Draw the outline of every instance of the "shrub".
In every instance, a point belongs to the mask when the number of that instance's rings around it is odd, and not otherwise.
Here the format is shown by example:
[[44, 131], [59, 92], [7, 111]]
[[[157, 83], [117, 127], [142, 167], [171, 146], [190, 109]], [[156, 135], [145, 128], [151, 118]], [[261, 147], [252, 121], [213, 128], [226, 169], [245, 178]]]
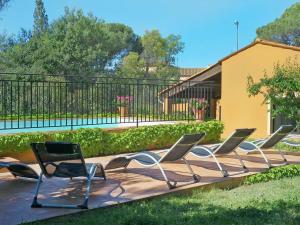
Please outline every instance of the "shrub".
[[280, 149], [281, 150], [291, 152], [300, 152], [300, 147], [292, 146], [290, 146], [286, 144], [282, 143], [278, 143], [276, 146], [276, 149]]
[[206, 132], [205, 143], [214, 142], [218, 141], [224, 128], [223, 124], [221, 122], [212, 120], [207, 122], [199, 123], [164, 125], [148, 126], [136, 128], [130, 128], [123, 132], [110, 132], [99, 128], [87, 129], [80, 129], [73, 131], [67, 131], [52, 133], [28, 133], [0, 136], [0, 155], [4, 156], [12, 152], [21, 152], [28, 151], [31, 142], [58, 141], [63, 141], [76, 143], [80, 144], [85, 157], [100, 156], [123, 153], [141, 151], [141, 150], [165, 148], [175, 143], [178, 138], [184, 134], [188, 134], [202, 132]]
[[252, 184], [256, 183], [265, 182], [272, 180], [277, 180], [286, 177], [292, 177], [299, 176], [300, 174], [300, 166], [299, 164], [297, 165], [290, 165], [273, 168], [270, 169], [264, 172], [252, 175], [246, 178], [244, 182], [246, 184]]

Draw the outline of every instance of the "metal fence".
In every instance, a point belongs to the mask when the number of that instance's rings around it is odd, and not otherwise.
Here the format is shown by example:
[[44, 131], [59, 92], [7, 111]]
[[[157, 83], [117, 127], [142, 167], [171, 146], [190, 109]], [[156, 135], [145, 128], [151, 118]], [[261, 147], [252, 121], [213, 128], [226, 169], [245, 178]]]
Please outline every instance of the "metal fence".
[[[203, 120], [204, 114], [206, 118], [213, 117], [212, 98], [213, 100], [214, 85], [210, 83], [193, 82], [186, 82], [184, 86], [177, 87], [174, 81], [147, 79], [132, 79], [109, 76], [103, 77], [89, 77], [44, 75], [30, 74], [2, 73], [0, 77], [0, 130], [54, 127], [70, 127], [92, 125], [130, 123], [134, 123], [137, 125], [142, 122], [173, 121], [189, 121], [197, 119]], [[205, 105], [205, 109], [199, 113], [196, 109], [199, 104]]]

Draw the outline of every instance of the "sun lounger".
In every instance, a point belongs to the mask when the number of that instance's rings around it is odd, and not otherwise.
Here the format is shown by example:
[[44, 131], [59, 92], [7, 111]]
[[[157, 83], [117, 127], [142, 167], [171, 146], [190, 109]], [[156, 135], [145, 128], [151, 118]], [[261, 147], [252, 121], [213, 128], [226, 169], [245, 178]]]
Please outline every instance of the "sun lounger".
[[153, 152], [145, 151], [138, 153], [120, 157], [113, 159], [106, 165], [105, 170], [111, 170], [123, 168], [127, 168], [131, 161], [135, 161], [141, 165], [145, 167], [150, 167], [157, 166], [160, 170], [167, 184], [170, 189], [175, 188], [177, 183], [176, 181], [172, 184], [168, 178], [161, 164], [168, 162], [173, 162], [181, 160], [185, 163], [193, 177], [195, 182], [199, 182], [199, 177], [194, 173], [191, 167], [185, 159], [186, 154], [204, 138], [205, 133], [201, 133], [199, 134], [195, 134], [183, 135], [170, 149], [159, 152], [165, 154], [162, 156]]
[[8, 162], [0, 162], [0, 168], [5, 168], [15, 177], [34, 179], [36, 180], [40, 177], [39, 176], [32, 168], [27, 165], [22, 163]]
[[[77, 208], [84, 209], [88, 208], [88, 201], [91, 183], [92, 179], [96, 177], [106, 180], [104, 170], [101, 164], [85, 163], [84, 159], [81, 152], [80, 146], [77, 144], [57, 142], [47, 142], [45, 143], [32, 143], [31, 146], [33, 151], [40, 166], [41, 170], [34, 197], [32, 204], [33, 208], [47, 207], [56, 208]], [[83, 203], [78, 205], [69, 205], [47, 204], [42, 204], [38, 202], [38, 194], [42, 179], [44, 175], [47, 178], [57, 177], [62, 178], [66, 178], [85, 177], [87, 181], [86, 191]]]
[[248, 170], [243, 162], [241, 158], [236, 151], [239, 145], [255, 131], [254, 127], [253, 129], [237, 129], [222, 143], [217, 144], [210, 146], [212, 147], [202, 146], [203, 145], [194, 147], [191, 152], [192, 155], [197, 157], [202, 158], [212, 157], [216, 163], [223, 176], [225, 177], [229, 175], [228, 171], [223, 168], [219, 162], [217, 158], [217, 156], [223, 156], [232, 153], [234, 153], [238, 159], [239, 160], [244, 172], [248, 172]]
[[[264, 160], [267, 164], [269, 168], [274, 166], [269, 161], [265, 155], [263, 151], [264, 150], [270, 149], [274, 147], [277, 144], [282, 141], [285, 142], [284, 139], [285, 138], [295, 129], [295, 127], [291, 125], [282, 125], [279, 129], [272, 134], [272, 135], [265, 139], [261, 139], [253, 141], [252, 142], [246, 141], [241, 144], [240, 143], [239, 149], [247, 153], [256, 151], [260, 152]], [[282, 152], [278, 149], [277, 149], [284, 161], [283, 165], [284, 165], [288, 164], [287, 160]]]

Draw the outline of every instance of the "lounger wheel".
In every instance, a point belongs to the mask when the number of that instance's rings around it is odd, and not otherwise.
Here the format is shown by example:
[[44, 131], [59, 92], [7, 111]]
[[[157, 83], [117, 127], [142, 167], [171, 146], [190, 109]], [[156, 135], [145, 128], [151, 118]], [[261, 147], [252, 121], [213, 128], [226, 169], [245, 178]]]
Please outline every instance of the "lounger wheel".
[[31, 207], [32, 208], [42, 208], [42, 204], [38, 203], [37, 198], [38, 197], [34, 197]]
[[245, 166], [243, 166], [244, 172], [249, 172], [249, 169]]
[[201, 179], [199, 175], [194, 174], [193, 176], [195, 183], [200, 182], [200, 178]]
[[88, 209], [88, 199], [86, 199], [83, 203], [82, 205], [78, 205], [78, 208], [83, 209]]
[[177, 182], [174, 182], [172, 185], [170, 181], [167, 181], [167, 186], [168, 184], [169, 189], [173, 189], [177, 187], [176, 186]]
[[224, 177], [228, 177], [229, 175], [228, 171], [226, 170], [221, 170], [221, 172], [223, 176]]

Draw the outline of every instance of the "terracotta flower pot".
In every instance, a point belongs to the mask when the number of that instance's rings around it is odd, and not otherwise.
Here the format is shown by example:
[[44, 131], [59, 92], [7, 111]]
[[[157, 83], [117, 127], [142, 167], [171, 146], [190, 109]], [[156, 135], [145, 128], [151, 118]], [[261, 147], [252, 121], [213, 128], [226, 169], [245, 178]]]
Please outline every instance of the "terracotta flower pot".
[[205, 117], [206, 110], [204, 109], [199, 109], [201, 110], [197, 109], [193, 109], [193, 112], [196, 120], [199, 121], [204, 121]]
[[126, 106], [120, 106], [122, 107], [118, 107], [118, 111], [119, 111], [121, 117], [128, 117], [128, 107]]

